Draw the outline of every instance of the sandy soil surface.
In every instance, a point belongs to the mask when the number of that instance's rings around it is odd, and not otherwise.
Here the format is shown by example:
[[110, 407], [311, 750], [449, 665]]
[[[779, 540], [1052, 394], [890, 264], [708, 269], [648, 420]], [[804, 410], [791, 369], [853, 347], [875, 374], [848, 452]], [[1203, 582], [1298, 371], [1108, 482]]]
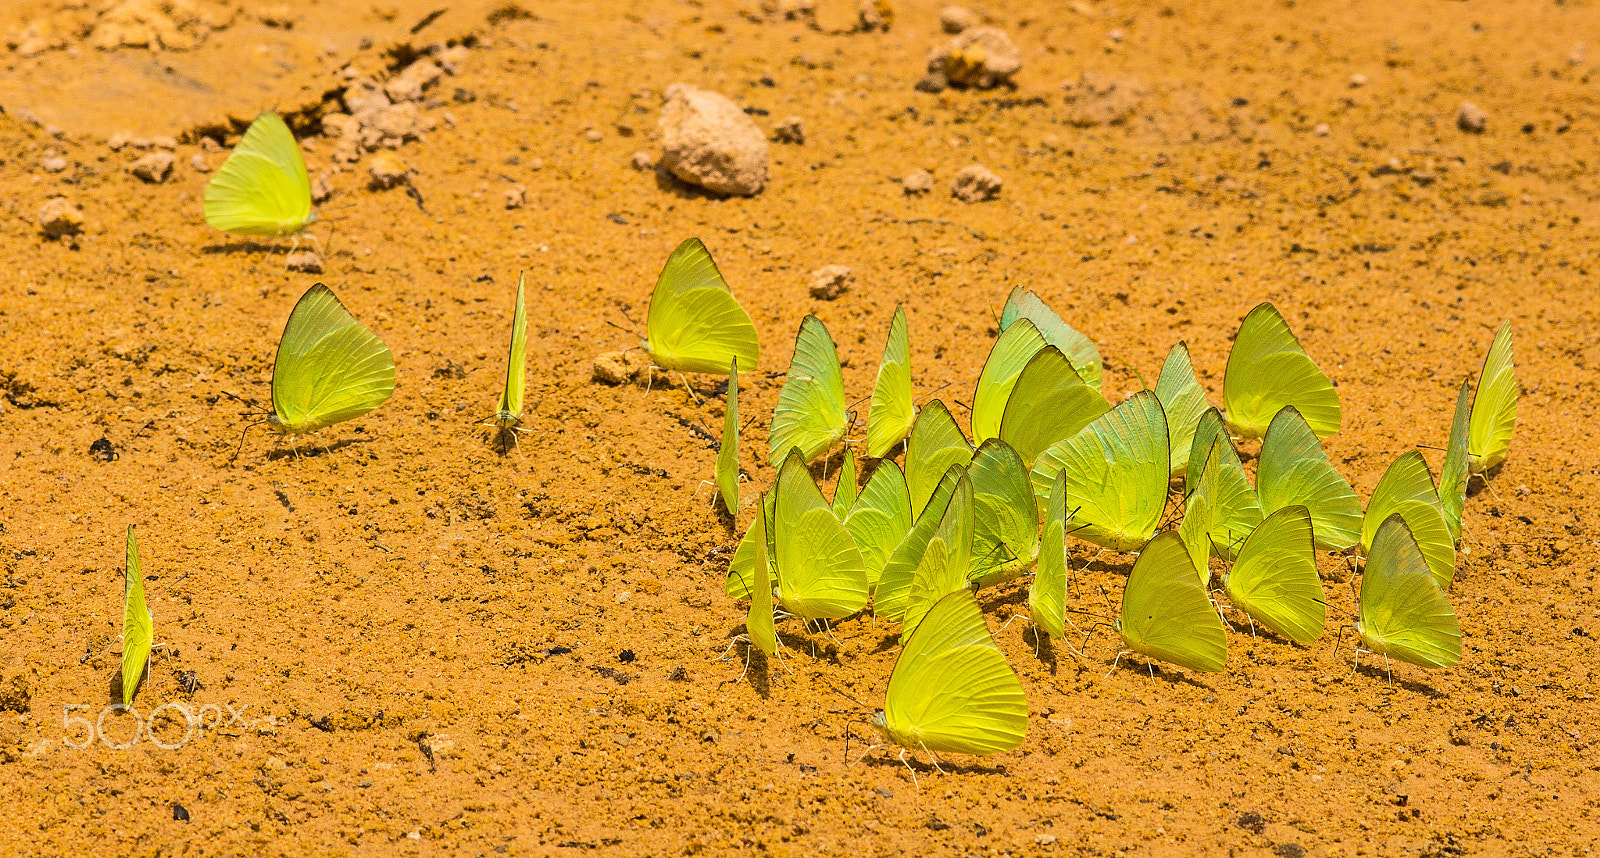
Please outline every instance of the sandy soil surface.
[[[1563, 855], [1600, 848], [1597, 782], [1596, 417], [1600, 12], [1586, 2], [994, 0], [983, 9], [1024, 53], [1014, 90], [916, 92], [940, 32], [938, 3], [893, 0], [888, 31], [857, 32], [854, 2], [821, 0], [795, 21], [755, 0], [623, 3], [418, 0], [306, 4], [199, 0], [23, 2], [0, 11], [0, 203], [0, 575], [0, 851], [9, 854], [887, 854]], [[1103, 628], [1083, 648], [1038, 654], [1021, 621], [996, 635], [1029, 693], [1029, 738], [1019, 751], [909, 771], [887, 748], [862, 755], [894, 658], [890, 626], [852, 618], [825, 637], [782, 623], [792, 658], [744, 671], [741, 608], [720, 592], [737, 527], [714, 510], [708, 489], [723, 401], [715, 379], [696, 379], [699, 403], [678, 387], [606, 386], [590, 379], [594, 355], [635, 345], [649, 291], [670, 248], [690, 234], [703, 237], [762, 334], [762, 367], [745, 375], [744, 413], [771, 412], [800, 317], [817, 312], [838, 340], [851, 399], [868, 395], [890, 312], [907, 304], [917, 390], [968, 402], [1007, 291], [1027, 284], [1101, 346], [1113, 399], [1137, 389], [1176, 339], [1186, 340], [1214, 403], [1236, 323], [1258, 301], [1273, 300], [1340, 388], [1346, 421], [1327, 449], [1364, 498], [1399, 452], [1444, 442], [1455, 394], [1504, 318], [1514, 322], [1523, 408], [1507, 466], [1469, 499], [1453, 598], [1467, 642], [1457, 669], [1354, 667], [1334, 631], [1354, 605], [1344, 558], [1320, 558], [1335, 615], [1310, 649], [1234, 631], [1228, 673], [1206, 676], [1123, 661]], [[276, 342], [294, 299], [321, 278], [396, 351], [396, 396], [372, 416], [326, 430], [300, 455], [256, 430], [232, 459], [249, 418], [222, 391], [265, 399]], [[245, 122], [268, 105], [288, 115], [327, 187], [321, 276], [286, 271], [287, 243], [243, 241], [205, 226], [199, 198]], [[766, 132], [797, 115], [805, 142], [772, 145], [770, 187], [752, 199], [715, 199], [630, 162], [636, 151], [657, 155], [660, 94], [679, 80], [716, 90], [742, 104]], [[106, 708], [120, 644], [122, 530], [139, 525], [160, 654], [134, 707], [152, 726], [131, 748], [73, 747]], [[343, 151], [320, 126], [355, 80], [387, 81], [447, 48], [453, 70], [428, 85], [390, 151], [411, 171], [397, 188], [369, 186], [374, 153]], [[495, 407], [517, 272], [530, 282], [529, 424], [519, 452], [499, 456], [473, 425]], [[1108, 613], [1132, 558], [1108, 554], [1087, 569], [1074, 608]], [[966, 205], [948, 193], [955, 172], [977, 162], [1004, 179], [998, 200]], [[773, 479], [760, 420], [743, 437], [748, 498]], [[809, 296], [810, 271], [831, 263], [853, 268], [854, 289], [830, 303]], [[82, 211], [81, 234], [46, 238], [37, 214], [56, 195]], [[1026, 609], [1024, 581], [982, 596], [993, 629]], [[163, 182], [130, 172], [154, 151], [176, 156]], [[933, 192], [908, 196], [898, 180], [917, 168], [933, 173]], [[110, 712], [100, 734], [126, 743], [134, 718]], [[1457, 127], [1463, 99], [1488, 116], [1481, 134]], [[180, 705], [207, 718], [186, 740]]]

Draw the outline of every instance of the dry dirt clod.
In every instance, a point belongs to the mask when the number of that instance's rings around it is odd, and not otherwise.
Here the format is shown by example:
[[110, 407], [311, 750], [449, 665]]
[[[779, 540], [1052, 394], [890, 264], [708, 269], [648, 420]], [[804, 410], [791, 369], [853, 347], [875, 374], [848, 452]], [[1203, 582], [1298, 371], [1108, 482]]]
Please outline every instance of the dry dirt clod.
[[372, 186], [376, 189], [389, 189], [408, 182], [411, 170], [397, 155], [389, 151], [376, 153], [372, 158], [368, 170]]
[[890, 30], [894, 17], [894, 9], [890, 0], [859, 0], [858, 9], [857, 31], [862, 32], [886, 32]]
[[1463, 101], [1459, 106], [1456, 117], [1456, 122], [1459, 129], [1469, 133], [1483, 133], [1486, 127], [1488, 115], [1484, 110], [1471, 102]]
[[54, 173], [58, 173], [66, 170], [69, 165], [68, 161], [64, 158], [58, 155], [51, 155], [42, 159], [41, 166], [46, 172]]
[[941, 27], [945, 33], [954, 35], [976, 26], [981, 22], [977, 14], [963, 7], [957, 6], [948, 6], [940, 11], [940, 19]]
[[642, 151], [634, 153], [630, 159], [630, 166], [634, 169], [642, 172], [646, 172], [655, 168], [655, 159], [650, 153]]
[[422, 59], [413, 63], [384, 85], [384, 92], [392, 102], [420, 101], [426, 88], [432, 85], [439, 79], [443, 72], [441, 68], [431, 60]]
[[1005, 32], [995, 27], [972, 27], [961, 32], [946, 45], [935, 49], [930, 55], [927, 68], [930, 75], [937, 73], [943, 74], [951, 86], [986, 89], [1009, 84], [1012, 77], [1022, 68], [1022, 54]]
[[41, 229], [48, 238], [59, 238], [78, 234], [83, 231], [85, 220], [83, 213], [63, 197], [55, 197], [48, 200], [41, 208], [38, 215], [38, 221]]
[[835, 300], [848, 292], [854, 281], [853, 273], [849, 267], [841, 265], [827, 265], [812, 272], [811, 277], [810, 294], [814, 299], [830, 301]]
[[679, 179], [719, 194], [751, 196], [760, 192], [766, 184], [768, 169], [768, 148], [766, 139], [752, 119], [733, 102], [720, 94], [681, 83], [668, 87], [659, 122], [663, 147], [662, 164]]
[[323, 270], [322, 259], [314, 252], [309, 250], [302, 250], [289, 254], [286, 260], [286, 268], [290, 271], [313, 274], [320, 274]]
[[319, 204], [324, 203], [332, 197], [335, 191], [332, 180], [332, 172], [324, 171], [317, 176], [312, 182], [311, 191], [313, 202]]
[[779, 143], [800, 145], [805, 143], [805, 134], [802, 119], [797, 116], [789, 116], [775, 127], [772, 139]]
[[1147, 90], [1142, 81], [1136, 78], [1119, 78], [1092, 71], [1083, 71], [1076, 81], [1063, 82], [1065, 118], [1069, 124], [1082, 127], [1119, 124], [1131, 117], [1137, 109]]
[[608, 384], [617, 385], [630, 383], [638, 379], [648, 367], [648, 361], [640, 357], [636, 357], [634, 351], [624, 351], [597, 355], [592, 361], [592, 376], [594, 380]]
[[521, 185], [513, 185], [505, 191], [505, 209], [519, 209], [526, 204], [526, 198], [527, 190], [525, 186]]
[[919, 169], [910, 172], [902, 180], [903, 192], [908, 195], [917, 195], [926, 193], [932, 190], [934, 183], [932, 175], [928, 171]]
[[135, 161], [130, 170], [134, 176], [148, 183], [161, 183], [171, 174], [175, 160], [175, 155], [165, 151], [156, 151], [148, 154]]
[[952, 195], [963, 202], [972, 203], [996, 199], [1000, 194], [1002, 187], [1002, 180], [992, 172], [981, 165], [974, 164], [964, 168], [958, 172], [952, 184]]
[[914, 87], [917, 91], [937, 94], [943, 91], [949, 87], [949, 80], [942, 71], [934, 71], [928, 73], [918, 80]]

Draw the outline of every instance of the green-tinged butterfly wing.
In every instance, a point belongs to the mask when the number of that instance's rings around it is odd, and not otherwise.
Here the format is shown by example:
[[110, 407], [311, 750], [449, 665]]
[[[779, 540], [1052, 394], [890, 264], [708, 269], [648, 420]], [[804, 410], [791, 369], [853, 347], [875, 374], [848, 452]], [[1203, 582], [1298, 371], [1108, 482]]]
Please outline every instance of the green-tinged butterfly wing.
[[1031, 466], [1040, 453], [1052, 445], [1076, 434], [1112, 407], [1098, 391], [1086, 384], [1060, 350], [1050, 345], [1035, 353], [1017, 377], [1005, 406], [998, 436], [1015, 450], [1027, 467]]
[[747, 373], [758, 367], [759, 345], [756, 330], [748, 314], [736, 301], [707, 249], [698, 238], [688, 238], [673, 251], [659, 277], [650, 301], [645, 348], [657, 365], [672, 371], [722, 374], [735, 359]]
[[1469, 478], [1469, 464], [1468, 433], [1471, 410], [1469, 393], [1470, 383], [1464, 380], [1459, 390], [1444, 461], [1440, 475], [1438, 495], [1452, 539], [1460, 540], [1467, 485]]
[[914, 572], [903, 619], [902, 642], [910, 634], [932, 606], [945, 595], [966, 588], [972, 560], [974, 525], [974, 499], [970, 470], [958, 478], [949, 502]]
[[821, 320], [808, 314], [802, 321], [796, 340], [795, 350], [773, 416], [770, 435], [770, 462], [782, 462], [790, 449], [799, 449], [805, 460], [809, 461], [829, 449], [844, 436], [849, 424], [840, 365], [835, 344]]
[[1065, 605], [1067, 566], [1064, 537], [1067, 514], [1065, 477], [1058, 473], [1050, 493], [1034, 579], [1029, 590], [1029, 605], [1032, 621], [1038, 629], [1055, 638], [1062, 638], [1065, 634]]
[[318, 219], [312, 209], [311, 188], [307, 170], [295, 139], [284, 121], [272, 111], [264, 111], [252, 123], [233, 152], [208, 183], [204, 195], [204, 212], [207, 223], [213, 227], [234, 234], [267, 237], [283, 237], [297, 233]]
[[970, 592], [962, 589], [944, 597], [932, 607], [905, 643], [889, 680], [884, 711], [875, 716], [873, 722], [890, 740], [913, 750], [984, 755], [1020, 747], [1027, 728], [1027, 702], [1020, 682], [993, 640], [976, 599]]
[[902, 306], [897, 306], [889, 330], [887, 340], [870, 404], [866, 441], [866, 455], [871, 458], [882, 458], [890, 455], [895, 445], [905, 439], [910, 432], [916, 416], [909, 365], [909, 347], [907, 318]]
[[769, 528], [767, 508], [764, 500], [758, 504], [758, 513], [752, 526], [755, 533], [755, 556], [753, 566], [753, 585], [751, 589], [751, 602], [746, 621], [746, 632], [752, 644], [769, 658], [775, 656], [777, 651], [770, 559], [766, 534]]
[[296, 434], [307, 433], [369, 413], [384, 403], [394, 393], [395, 369], [393, 352], [378, 336], [355, 319], [326, 286], [320, 283], [311, 287], [296, 304], [289, 317], [276, 355], [271, 390], [273, 412], [267, 421], [281, 431]]
[[1037, 560], [1039, 549], [1039, 512], [1028, 469], [1015, 451], [1001, 439], [991, 439], [979, 447], [968, 469], [973, 492], [974, 528], [970, 580], [980, 588], [1015, 579]]
[[1445, 593], [1438, 587], [1426, 561], [1400, 515], [1392, 515], [1379, 526], [1368, 555], [1361, 586], [1359, 615], [1353, 627], [1367, 650], [1427, 668], [1451, 667], [1461, 659], [1461, 634], [1457, 618]]
[[1220, 673], [1226, 666], [1226, 632], [1190, 562], [1186, 547], [1177, 532], [1167, 531], [1155, 536], [1139, 555], [1130, 574], [1123, 596], [1120, 619], [1116, 625], [1126, 644], [1141, 655], [1194, 670]]
[[965, 473], [964, 465], [952, 465], [939, 483], [920, 514], [916, 515], [912, 526], [884, 564], [874, 596], [873, 610], [875, 615], [891, 620], [900, 620], [905, 616], [913, 580], [926, 550], [943, 518], [958, 483]]
[[524, 400], [526, 351], [526, 324], [523, 280], [520, 276], [516, 296], [505, 383], [498, 405], [495, 422], [501, 429], [509, 429], [520, 423]]
[[1492, 343], [1480, 375], [1473, 403], [1469, 428], [1469, 467], [1472, 474], [1481, 474], [1502, 463], [1506, 456], [1514, 429], [1517, 410], [1518, 388], [1514, 366], [1511, 328], [1508, 320], [1501, 326]]
[[1206, 457], [1198, 483], [1189, 490], [1179, 532], [1202, 585], [1209, 585], [1210, 577], [1209, 561], [1212, 553], [1212, 531], [1215, 526], [1215, 512], [1219, 488], [1219, 468], [1217, 462], [1222, 439], [1218, 438], [1213, 443]]
[[845, 518], [845, 525], [861, 553], [867, 569], [869, 586], [876, 588], [886, 563], [908, 534], [914, 522], [910, 499], [903, 473], [893, 461], [884, 461], [876, 468]]
[[1370, 498], [1363, 522], [1362, 545], [1364, 551], [1369, 551], [1381, 523], [1394, 514], [1401, 514], [1441, 588], [1447, 588], [1453, 578], [1455, 563], [1454, 540], [1449, 532], [1444, 510], [1439, 500], [1426, 463], [1419, 451], [1411, 450], [1401, 455], [1389, 466]]
[[798, 451], [792, 449], [779, 470], [774, 517], [778, 602], [789, 612], [808, 620], [844, 618], [863, 609], [869, 599], [866, 566], [851, 536], [823, 498]]
[[1280, 314], [1270, 303], [1263, 303], [1251, 310], [1242, 323], [1227, 362], [1224, 379], [1224, 401], [1227, 424], [1234, 433], [1249, 438], [1261, 438], [1277, 413], [1286, 406], [1294, 406], [1319, 438], [1337, 433], [1342, 419], [1338, 395], [1330, 380], [1313, 362]]
[[847, 447], [844, 454], [842, 465], [837, 477], [832, 505], [835, 515], [842, 521], [846, 518], [857, 498], [857, 467], [853, 450]]
[[1186, 344], [1181, 341], [1172, 347], [1163, 365], [1154, 392], [1160, 400], [1167, 418], [1170, 443], [1170, 473], [1173, 478], [1184, 474], [1188, 466], [1193, 437], [1200, 417], [1210, 408], [1205, 391], [1198, 382]]
[[1155, 534], [1165, 507], [1169, 460], [1165, 418], [1159, 401], [1152, 391], [1141, 391], [1090, 423], [1082, 432], [1050, 447], [1038, 457], [1030, 474], [1034, 489], [1040, 497], [1047, 497], [1058, 471], [1067, 473], [1067, 508], [1078, 510], [1072, 517], [1072, 534], [1089, 542], [1119, 551], [1138, 550]]
[[[758, 531], [753, 523], [742, 537], [730, 562], [725, 584], [725, 592], [730, 598], [737, 599], [749, 598], [753, 587]], [[764, 494], [762, 512], [770, 522], [764, 534], [769, 547], [769, 556], [776, 553], [772, 548], [775, 536], [775, 529], [770, 523], [775, 511], [776, 491]]]
[[1066, 355], [1087, 384], [1096, 390], [1101, 389], [1103, 368], [1101, 357], [1095, 344], [1085, 336], [1068, 325], [1033, 292], [1023, 287], [1016, 287], [1011, 292], [1001, 314], [1000, 325], [1002, 331], [1009, 328], [1016, 320], [1025, 318], [1033, 323], [1047, 343], [1059, 349]]
[[1261, 448], [1257, 472], [1257, 489], [1262, 512], [1269, 515], [1287, 506], [1305, 505], [1312, 516], [1317, 548], [1325, 550], [1344, 550], [1360, 543], [1362, 511], [1356, 492], [1333, 466], [1314, 433], [1293, 407], [1287, 407], [1273, 418]]
[[153, 642], [153, 617], [147, 607], [134, 527], [129, 526], [126, 539], [125, 591], [121, 675], [121, 699], [123, 704], [130, 704], [145, 673]]
[[1316, 567], [1313, 529], [1309, 511], [1303, 506], [1291, 506], [1279, 510], [1266, 518], [1246, 539], [1232, 568], [1223, 577], [1224, 588], [1230, 600], [1255, 620], [1278, 634], [1303, 645], [1309, 645], [1321, 635], [1326, 619], [1326, 601]]
[[725, 506], [730, 515], [736, 516], [739, 508], [739, 472], [738, 449], [739, 424], [738, 407], [738, 369], [736, 360], [730, 363], [725, 410], [725, 416], [720, 448], [716, 464], [716, 482]]
[[1211, 535], [1214, 551], [1225, 559], [1232, 559], [1245, 538], [1263, 518], [1261, 502], [1244, 469], [1237, 452], [1226, 432], [1219, 411], [1210, 407], [1197, 421], [1185, 478], [1186, 492], [1192, 497], [1202, 477], [1202, 466], [1206, 461], [1213, 443], [1217, 446], [1217, 491], [1210, 497]]
[[927, 404], [917, 416], [907, 446], [905, 475], [911, 498], [913, 512], [919, 516], [933, 493], [952, 465], [966, 466], [971, 460], [974, 450], [941, 400], [933, 400]]
[[1025, 319], [1020, 319], [1001, 332], [985, 362], [974, 393], [971, 421], [974, 443], [980, 444], [989, 438], [998, 436], [1008, 400], [1018, 378], [1033, 356], [1048, 344], [1032, 322]]

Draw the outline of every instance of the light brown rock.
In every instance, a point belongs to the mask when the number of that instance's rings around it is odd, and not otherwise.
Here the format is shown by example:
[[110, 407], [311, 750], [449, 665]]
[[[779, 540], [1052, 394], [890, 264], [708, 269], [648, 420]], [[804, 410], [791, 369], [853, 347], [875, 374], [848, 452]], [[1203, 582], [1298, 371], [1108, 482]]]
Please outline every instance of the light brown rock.
[[735, 103], [720, 94], [679, 83], [668, 88], [658, 125], [663, 145], [662, 164], [679, 179], [719, 194], [750, 196], [760, 192], [766, 184], [768, 168], [768, 144], [760, 129]]
[[947, 6], [940, 12], [940, 23], [944, 32], [950, 34], [957, 34], [969, 28], [977, 26], [980, 22], [979, 15], [961, 6]]
[[50, 238], [59, 238], [81, 233], [85, 224], [85, 218], [81, 211], [63, 197], [53, 197], [42, 206], [38, 215], [38, 222], [43, 233]]
[[827, 265], [812, 272], [811, 278], [810, 293], [813, 298], [829, 301], [835, 300], [848, 292], [854, 281], [853, 273], [849, 267], [841, 265]]
[[368, 170], [372, 186], [377, 189], [386, 189], [395, 187], [409, 181], [410, 169], [397, 155], [390, 151], [382, 151], [373, 156], [368, 166]]
[[1470, 133], [1483, 133], [1486, 127], [1488, 115], [1483, 109], [1468, 101], [1462, 101], [1459, 107], [1456, 118], [1457, 125], [1460, 130]]
[[525, 186], [519, 184], [512, 186], [505, 191], [505, 209], [519, 209], [526, 204], [526, 197], [527, 191]]
[[910, 172], [902, 180], [903, 192], [910, 195], [924, 194], [932, 190], [934, 184], [932, 175], [925, 170], [918, 169]]
[[602, 354], [594, 358], [592, 364], [592, 376], [595, 381], [616, 385], [630, 383], [638, 379], [648, 367], [648, 360], [635, 356], [635, 350]]
[[963, 202], [972, 203], [996, 199], [1000, 194], [1002, 187], [1002, 180], [987, 168], [976, 164], [964, 168], [958, 172], [952, 184], [952, 195]]
[[434, 84], [443, 73], [442, 69], [430, 59], [420, 59], [407, 67], [398, 75], [384, 84], [384, 92], [392, 102], [420, 101], [426, 88]]
[[171, 174], [175, 161], [175, 155], [165, 151], [154, 151], [140, 158], [131, 165], [130, 172], [135, 176], [148, 183], [161, 183]]
[[286, 259], [286, 268], [290, 271], [313, 274], [319, 274], [323, 272], [323, 263], [319, 255], [309, 250], [299, 250], [288, 255]]
[[648, 152], [640, 151], [633, 154], [630, 159], [630, 164], [633, 169], [643, 172], [652, 170], [655, 166], [655, 158]]
[[773, 141], [781, 143], [799, 145], [805, 143], [805, 133], [803, 123], [799, 116], [790, 116], [776, 126], [773, 135]]
[[995, 27], [972, 27], [956, 35], [949, 44], [935, 49], [930, 55], [928, 63], [928, 74], [942, 74], [951, 86], [987, 89], [1010, 83], [1011, 79], [1022, 67], [1022, 54], [1005, 32]]

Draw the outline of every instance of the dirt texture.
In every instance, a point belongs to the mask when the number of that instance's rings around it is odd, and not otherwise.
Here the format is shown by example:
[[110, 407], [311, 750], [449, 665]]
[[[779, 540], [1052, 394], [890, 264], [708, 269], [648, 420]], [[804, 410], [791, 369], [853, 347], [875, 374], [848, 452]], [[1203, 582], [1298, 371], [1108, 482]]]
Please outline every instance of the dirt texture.
[[[820, 0], [258, 3], [241, 0], [20, 0], [0, 13], [0, 460], [0, 854], [399, 854], [1578, 855], [1600, 848], [1597, 396], [1600, 76], [1579, 41], [1600, 39], [1600, 9], [1587, 2], [993, 0], [974, 10], [1023, 54], [1011, 87], [918, 92], [929, 52], [945, 42], [938, 2], [874, 2]], [[1308, 649], [1234, 628], [1227, 673], [1204, 676], [1124, 658], [1105, 627], [1081, 646], [1037, 649], [1026, 622], [1026, 580], [982, 593], [986, 617], [1029, 694], [1029, 735], [1021, 749], [981, 760], [865, 750], [895, 654], [892, 626], [859, 616], [822, 635], [783, 621], [787, 660], [745, 667], [741, 607], [721, 593], [727, 560], [771, 471], [765, 428], [802, 315], [819, 312], [839, 344], [850, 400], [868, 397], [892, 310], [906, 305], [918, 395], [968, 402], [1008, 290], [1030, 286], [1107, 355], [1106, 393], [1115, 401], [1153, 379], [1169, 346], [1185, 339], [1214, 404], [1236, 324], [1258, 301], [1273, 300], [1342, 393], [1344, 426], [1325, 446], [1364, 499], [1398, 453], [1444, 442], [1456, 392], [1505, 318], [1514, 325], [1522, 408], [1508, 463], [1470, 498], [1452, 598], [1466, 639], [1461, 665], [1438, 672], [1351, 659], [1347, 559], [1319, 558], [1332, 608], [1325, 638]], [[724, 395], [715, 378], [614, 385], [592, 381], [592, 358], [637, 345], [651, 286], [669, 251], [686, 236], [702, 237], [761, 333], [761, 367], [743, 372], [745, 504], [735, 523], [715, 511], [709, 486]], [[294, 300], [319, 278], [395, 350], [399, 386], [382, 409], [298, 444], [245, 428], [252, 418], [223, 391], [265, 400], [277, 338]], [[319, 187], [321, 275], [287, 270], [290, 243], [237, 239], [206, 227], [202, 188], [251, 117], [270, 106], [289, 118]], [[771, 146], [767, 187], [753, 198], [715, 198], [656, 168], [661, 94], [679, 81], [729, 96], [766, 132], [797, 116], [805, 142]], [[151, 728], [127, 749], [72, 747], [106, 708], [120, 648], [122, 535], [137, 523], [159, 654], [133, 707]], [[528, 419], [519, 450], [498, 454], [475, 425], [496, 406], [517, 273], [529, 282]], [[1076, 545], [1077, 609], [1109, 616], [1132, 559]], [[967, 205], [949, 194], [954, 176], [980, 163], [1004, 181], [999, 198]], [[811, 273], [828, 264], [852, 269], [852, 288], [832, 302], [810, 296]], [[109, 712], [99, 733], [126, 744], [134, 716]], [[900, 180], [918, 169], [933, 175], [931, 193], [907, 194]], [[187, 741], [177, 705], [210, 714]], [[1481, 133], [1457, 125], [1462, 101], [1482, 110]], [[133, 168], [154, 151], [175, 155], [165, 171]]]

